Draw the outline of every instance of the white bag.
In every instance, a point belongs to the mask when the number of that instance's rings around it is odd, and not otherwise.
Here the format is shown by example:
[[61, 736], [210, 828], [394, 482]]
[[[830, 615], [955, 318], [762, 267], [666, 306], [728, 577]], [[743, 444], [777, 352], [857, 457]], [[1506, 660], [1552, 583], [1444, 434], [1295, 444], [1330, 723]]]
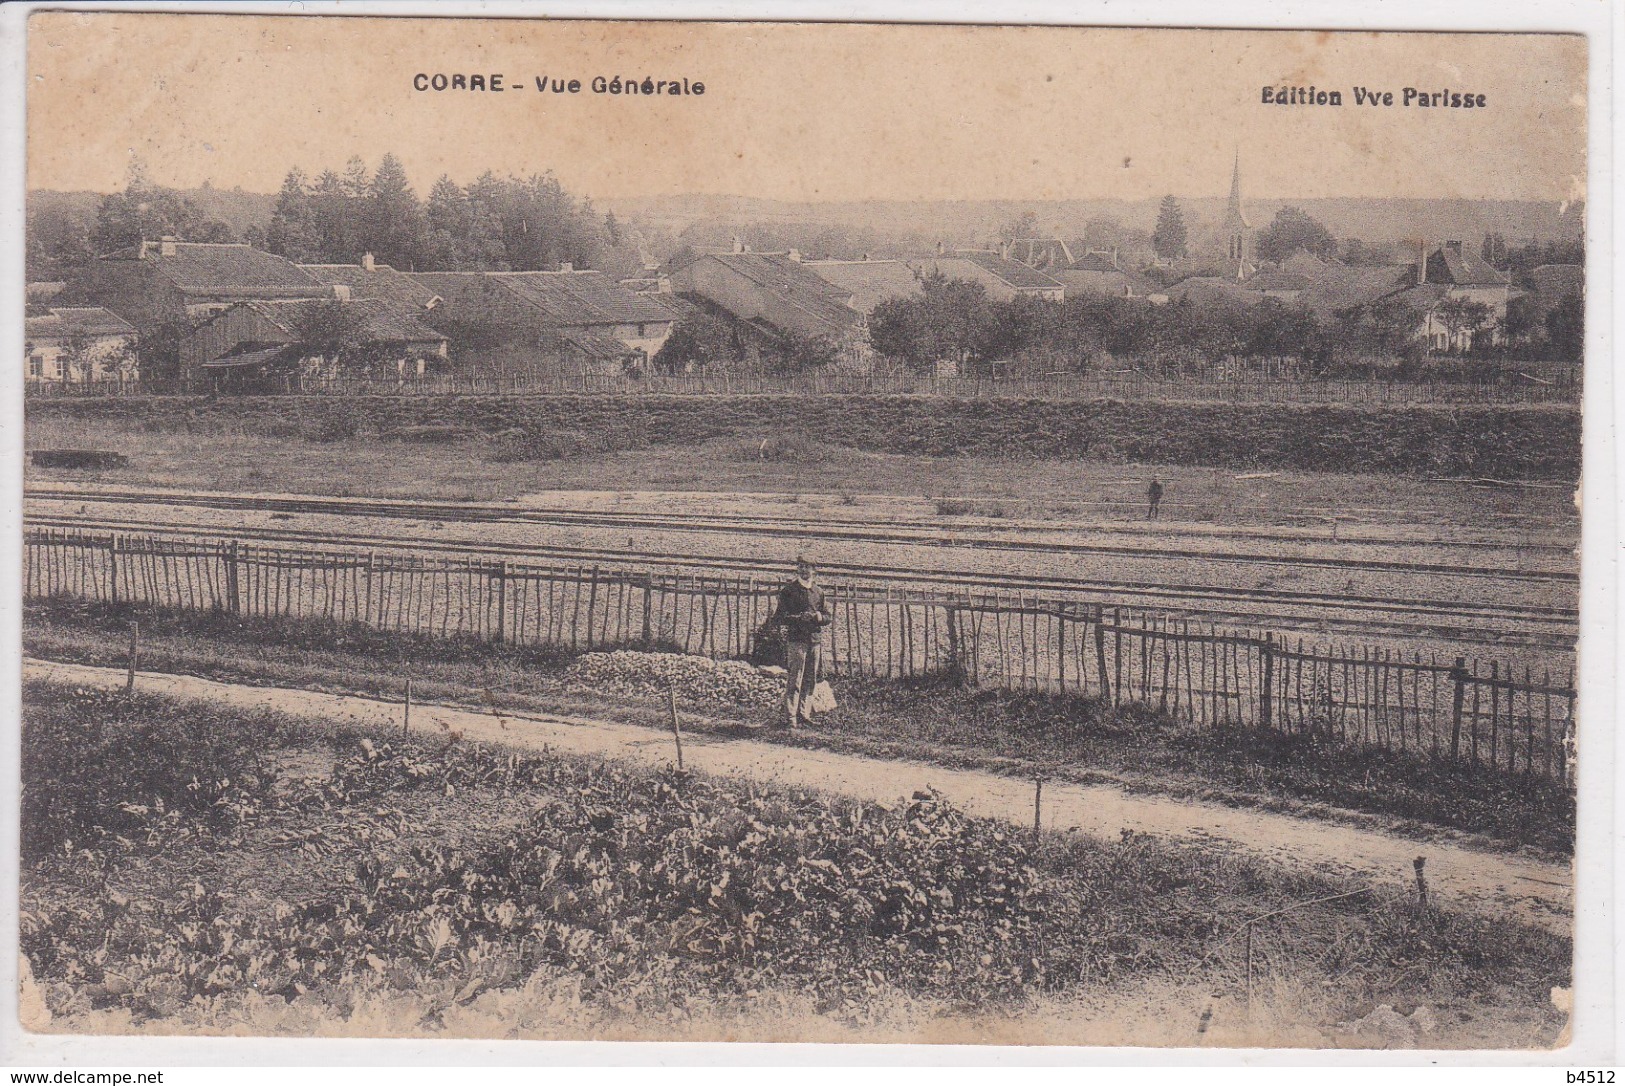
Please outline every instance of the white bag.
[[837, 708], [837, 702], [830, 685], [828, 681], [819, 681], [809, 696], [805, 708], [810, 712], [816, 712], [827, 713]]

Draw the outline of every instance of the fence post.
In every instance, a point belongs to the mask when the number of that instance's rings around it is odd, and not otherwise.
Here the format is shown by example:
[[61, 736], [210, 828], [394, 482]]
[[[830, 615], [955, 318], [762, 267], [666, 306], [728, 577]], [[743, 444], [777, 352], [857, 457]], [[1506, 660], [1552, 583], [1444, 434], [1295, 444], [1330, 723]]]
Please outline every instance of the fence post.
[[1095, 616], [1094, 637], [1102, 704], [1112, 704], [1112, 684], [1108, 674], [1105, 641], [1104, 612], [1103, 606], [1097, 606]]
[[133, 694], [135, 687], [136, 674], [138, 666], [139, 642], [139, 621], [132, 621], [130, 627], [130, 634], [127, 667], [126, 694]]
[[1274, 633], [1266, 633], [1260, 649], [1261, 663], [1261, 705], [1260, 710], [1262, 727], [1268, 729], [1272, 726], [1273, 714], [1274, 656]]
[[652, 644], [653, 573], [644, 573], [643, 580], [642, 644], [646, 648]]
[[[595, 564], [591, 570], [589, 588], [589, 596], [587, 606], [587, 631], [586, 644], [589, 650], [595, 648], [594, 619], [598, 591], [599, 567]], [[579, 584], [578, 586], [578, 602], [579, 600]]]
[[498, 644], [504, 643], [505, 637], [506, 590], [508, 562], [504, 560], [493, 570], [492, 577], [496, 609], [494, 633], [494, 641]]
[[667, 688], [667, 700], [670, 726], [674, 737], [677, 771], [680, 773], [684, 772], [684, 761], [679, 718], [676, 699], [675, 686], [669, 684]]
[[1464, 657], [1457, 656], [1451, 671], [1453, 684], [1451, 738], [1450, 749], [1452, 762], [1458, 760], [1465, 690], [1466, 669]]
[[239, 543], [236, 539], [229, 541], [224, 554], [225, 575], [228, 611], [232, 614], [239, 614], [241, 609], [239, 581]]
[[111, 536], [109, 546], [109, 599], [111, 604], [116, 606], [119, 602], [118, 589], [118, 571], [119, 537], [116, 533]]
[[965, 671], [961, 641], [959, 609], [951, 603], [944, 605], [949, 643], [950, 671], [954, 686], [962, 686], [965, 682]]
[[1066, 652], [1065, 647], [1066, 609], [1064, 604], [1057, 609], [1056, 616], [1057, 648], [1057, 675], [1060, 691], [1063, 695], [1066, 691]]

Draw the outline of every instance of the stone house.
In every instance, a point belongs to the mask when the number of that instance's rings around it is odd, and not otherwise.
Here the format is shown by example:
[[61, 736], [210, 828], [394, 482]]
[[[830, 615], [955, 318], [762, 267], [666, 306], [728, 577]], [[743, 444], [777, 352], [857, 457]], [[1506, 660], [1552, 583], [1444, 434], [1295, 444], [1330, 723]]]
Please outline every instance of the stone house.
[[26, 384], [79, 383], [110, 381], [132, 384], [138, 381], [140, 374], [136, 359], [138, 332], [134, 326], [102, 307], [50, 307], [43, 313], [25, 316], [24, 379]]
[[413, 273], [410, 277], [441, 299], [427, 318], [457, 344], [459, 370], [517, 375], [615, 375], [643, 367], [664, 343], [678, 314], [655, 295], [635, 293], [598, 271], [578, 271], [566, 265], [557, 271], [456, 273]]

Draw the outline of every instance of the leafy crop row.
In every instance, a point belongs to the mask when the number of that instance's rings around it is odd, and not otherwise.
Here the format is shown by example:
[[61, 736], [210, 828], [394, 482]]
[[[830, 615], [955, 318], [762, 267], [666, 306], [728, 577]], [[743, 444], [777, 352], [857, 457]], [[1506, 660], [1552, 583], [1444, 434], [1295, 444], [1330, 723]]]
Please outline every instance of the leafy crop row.
[[[101, 718], [129, 735], [191, 719], [190, 746], [208, 752], [223, 728], [245, 749], [276, 735], [293, 755], [328, 749], [332, 764], [315, 774], [286, 769], [242, 793], [238, 817], [218, 834], [190, 830], [216, 824], [210, 805], [154, 803], [187, 788], [141, 764], [105, 767], [98, 792], [79, 792], [78, 804], [124, 803], [148, 831], [61, 845], [25, 868], [21, 945], [57, 1013], [107, 1006], [152, 1019], [246, 999], [317, 1000], [342, 1009], [367, 992], [442, 992], [435, 1014], [545, 975], [579, 977], [579, 998], [626, 1015], [661, 1018], [716, 999], [748, 1001], [762, 991], [805, 991], [819, 1013], [859, 1022], [894, 992], [965, 1009], [1012, 1007], [1031, 997], [1162, 974], [1237, 984], [1239, 918], [1327, 890], [1324, 881], [1127, 834], [1117, 843], [1032, 835], [996, 821], [970, 818], [927, 792], [888, 806], [558, 756], [471, 745], [451, 737], [398, 739], [381, 732], [335, 732], [319, 740], [296, 721], [142, 697], [121, 713], [106, 696], [31, 687], [24, 749], [62, 737], [34, 721]], [[1566, 984], [1565, 940], [1417, 908], [1396, 897], [1343, 903], [1282, 921], [1280, 959], [1356, 986], [1362, 997], [1414, 971], [1495, 969], [1498, 984]], [[231, 879], [199, 876], [163, 890], [152, 870], [214, 870], [235, 863], [252, 875], [281, 862], [307, 871], [313, 890], [285, 899], [238, 892]], [[520, 796], [533, 813], [507, 831], [476, 833], [482, 802]], [[74, 768], [36, 755], [24, 799], [24, 819]], [[409, 836], [411, 822], [436, 809], [453, 810], [458, 829], [443, 840]], [[89, 808], [51, 824], [84, 825]], [[171, 752], [193, 760], [185, 741]]]

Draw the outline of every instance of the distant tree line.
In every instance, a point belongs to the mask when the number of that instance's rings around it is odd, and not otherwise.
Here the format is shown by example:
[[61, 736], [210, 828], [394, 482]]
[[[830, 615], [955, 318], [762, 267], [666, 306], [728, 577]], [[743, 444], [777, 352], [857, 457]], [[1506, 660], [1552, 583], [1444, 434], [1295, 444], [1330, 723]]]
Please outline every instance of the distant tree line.
[[920, 296], [883, 300], [870, 317], [870, 335], [876, 351], [922, 369], [943, 358], [972, 366], [1001, 358], [1048, 370], [1088, 371], [1117, 359], [1179, 367], [1181, 361], [1206, 363], [1228, 357], [1294, 357], [1310, 365], [1327, 366], [1354, 355], [1398, 358], [1417, 355], [1420, 314], [1398, 303], [1382, 304], [1326, 322], [1309, 310], [1271, 298], [1254, 305], [1218, 300], [1202, 302], [1187, 298], [1158, 306], [1141, 299], [1082, 294], [1059, 302], [1023, 295], [1006, 302], [990, 299], [980, 284], [937, 277], [926, 278]]
[[612, 214], [600, 217], [588, 202], [568, 193], [550, 172], [523, 177], [500, 177], [489, 171], [464, 187], [443, 176], [435, 182], [426, 200], [419, 201], [398, 158], [386, 153], [371, 174], [362, 159], [353, 156], [342, 175], [329, 169], [312, 181], [297, 167], [285, 177], [265, 239], [266, 249], [300, 263], [355, 263], [365, 253], [402, 271], [543, 270], [567, 263], [583, 268], [594, 267], [607, 250], [623, 244], [622, 230]]
[[176, 190], [153, 184], [142, 161], [136, 158], [129, 167], [124, 190], [102, 196], [92, 212], [75, 203], [53, 200], [36, 205], [31, 199], [27, 217], [26, 265], [29, 281], [72, 280], [94, 258], [168, 235], [189, 241], [226, 242], [238, 240], [229, 225], [207, 215], [194, 200]]
[[402, 270], [541, 270], [568, 263], [585, 268], [612, 265], [630, 275], [641, 263], [631, 239], [612, 213], [600, 216], [588, 201], [569, 194], [551, 173], [502, 178], [489, 171], [464, 187], [443, 176], [434, 184], [426, 200], [418, 199], [399, 159], [387, 153], [372, 172], [361, 158], [352, 156], [342, 174], [328, 169], [312, 180], [296, 167], [285, 178], [268, 225], [236, 229], [204, 212], [197, 201], [181, 191], [153, 184], [139, 161], [131, 167], [124, 190], [101, 197], [92, 214], [72, 199], [49, 199], [29, 208], [26, 249], [29, 280], [72, 279], [93, 258], [166, 236], [189, 242], [246, 242], [301, 263], [356, 263], [364, 253]]

